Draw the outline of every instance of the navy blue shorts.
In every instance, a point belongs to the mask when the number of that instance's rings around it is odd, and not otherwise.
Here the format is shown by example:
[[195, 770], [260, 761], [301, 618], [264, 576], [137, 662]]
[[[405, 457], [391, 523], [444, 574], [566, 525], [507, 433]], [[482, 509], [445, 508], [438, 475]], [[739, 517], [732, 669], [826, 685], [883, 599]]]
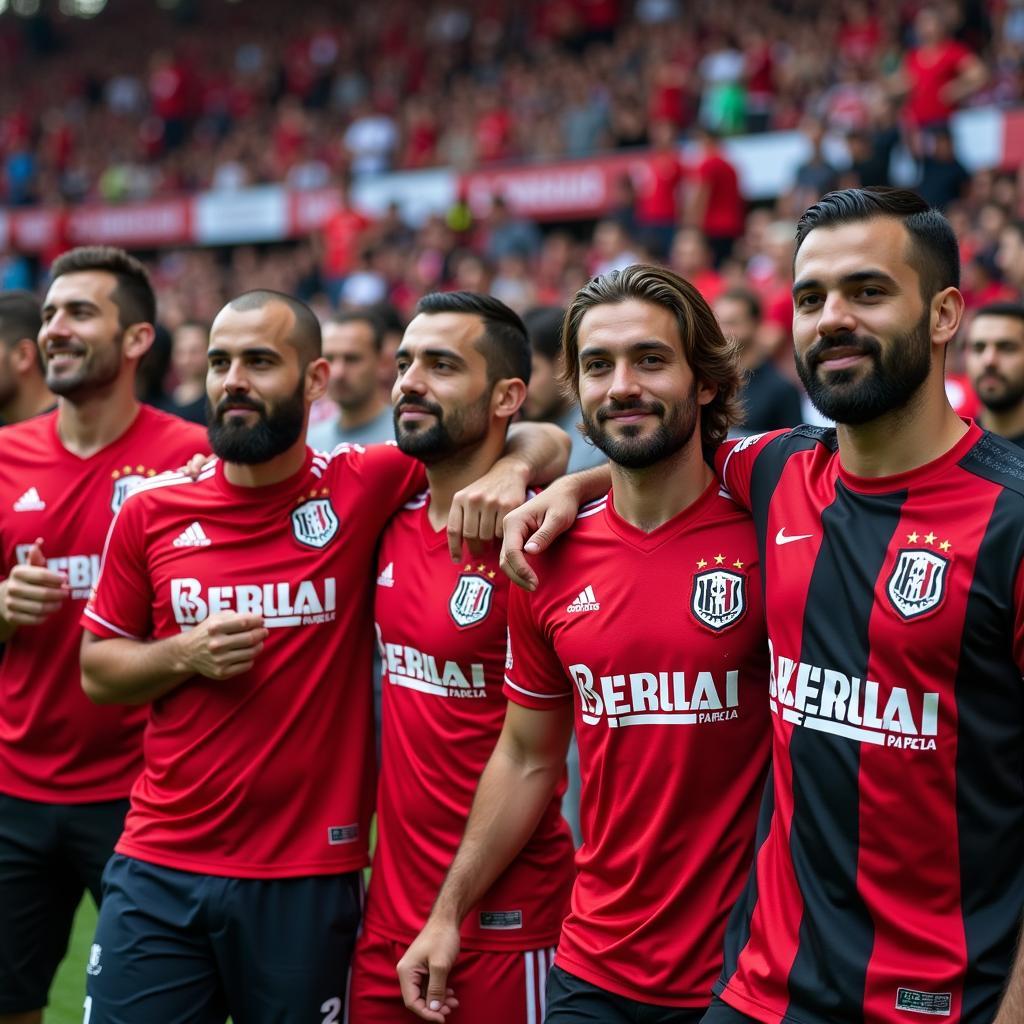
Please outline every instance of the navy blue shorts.
[[362, 873], [264, 880], [227, 878], [179, 871], [115, 854], [104, 873], [102, 906], [87, 971], [86, 1024], [222, 1024], [229, 1014], [236, 1024], [282, 1024], [296, 1020], [316, 1024], [342, 1024], [350, 960], [361, 917]]
[[0, 794], [0, 1014], [28, 1013], [45, 1007], [55, 971], [66, 953], [74, 915], [86, 889], [99, 904], [103, 871], [122, 830], [128, 799], [73, 805], [46, 804]]
[[669, 1007], [640, 1002], [608, 991], [576, 977], [555, 965], [550, 970], [547, 983], [545, 1024], [699, 1024], [707, 1008]]

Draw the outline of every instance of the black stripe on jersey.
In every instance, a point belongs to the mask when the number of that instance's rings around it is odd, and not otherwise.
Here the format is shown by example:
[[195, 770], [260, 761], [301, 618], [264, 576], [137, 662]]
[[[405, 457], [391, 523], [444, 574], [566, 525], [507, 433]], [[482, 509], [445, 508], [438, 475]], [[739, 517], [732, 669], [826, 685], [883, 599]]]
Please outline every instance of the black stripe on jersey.
[[768, 837], [775, 810], [774, 777], [769, 769], [758, 817], [753, 864], [746, 883], [729, 917], [724, 938], [724, 956], [723, 971], [714, 991], [719, 994], [736, 970], [739, 956], [749, 939], [751, 921], [758, 898], [757, 875], [757, 866], [762, 846]]
[[985, 530], [968, 598], [956, 682], [958, 724], [956, 778], [961, 897], [968, 966], [963, 993], [962, 1024], [987, 1024], [995, 1015], [1005, 980], [1012, 964], [1024, 903], [1024, 685], [1012, 654], [1014, 581], [1024, 550], [1024, 461], [1014, 452], [1008, 461], [1002, 443], [983, 446], [980, 459], [973, 458], [975, 447], [961, 463], [962, 468], [1004, 486]]
[[[860, 744], [850, 739], [795, 726], [790, 739], [794, 803], [790, 845], [793, 867], [804, 904], [796, 957], [788, 980], [793, 1019], [805, 1019], [808, 1008], [816, 1008], [816, 1018], [834, 1024], [862, 1024], [866, 972], [874, 941], [873, 923], [857, 889], [860, 800], [859, 786]], [[869, 624], [876, 586], [907, 492], [879, 496], [854, 493], [837, 480], [835, 500], [822, 512], [823, 538], [808, 590], [800, 660], [866, 679], [869, 660]]]

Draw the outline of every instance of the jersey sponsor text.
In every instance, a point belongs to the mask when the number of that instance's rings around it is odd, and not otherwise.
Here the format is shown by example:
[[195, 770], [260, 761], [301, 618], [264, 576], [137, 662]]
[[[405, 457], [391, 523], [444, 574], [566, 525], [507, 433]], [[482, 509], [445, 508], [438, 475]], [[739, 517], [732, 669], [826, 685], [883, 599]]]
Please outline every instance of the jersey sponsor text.
[[211, 615], [229, 610], [262, 616], [266, 627], [291, 627], [329, 622], [335, 619], [337, 581], [333, 576], [318, 580], [303, 580], [296, 587], [287, 582], [204, 587], [196, 578], [175, 578], [170, 581], [171, 601], [175, 619], [183, 631], [193, 628]]

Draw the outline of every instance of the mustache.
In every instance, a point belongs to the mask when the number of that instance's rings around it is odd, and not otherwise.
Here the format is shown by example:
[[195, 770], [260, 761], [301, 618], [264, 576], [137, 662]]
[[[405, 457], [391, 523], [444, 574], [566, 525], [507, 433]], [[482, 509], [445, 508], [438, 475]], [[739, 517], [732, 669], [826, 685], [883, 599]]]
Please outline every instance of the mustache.
[[443, 418], [443, 411], [440, 406], [427, 400], [406, 396], [399, 400], [393, 409], [396, 416], [402, 411], [406, 409], [414, 409], [430, 413], [440, 418]]
[[245, 409], [257, 412], [264, 417], [266, 416], [266, 407], [264, 403], [254, 399], [242, 397], [225, 397], [219, 401], [215, 408], [215, 415], [218, 420], [222, 419], [225, 412], [232, 409]]
[[851, 332], [844, 332], [830, 335], [821, 339], [809, 348], [804, 358], [807, 365], [815, 365], [828, 353], [836, 349], [851, 348], [878, 358], [881, 354], [881, 346], [877, 339], [868, 335], [858, 335]]
[[657, 401], [645, 403], [638, 400], [624, 401], [612, 401], [600, 407], [595, 414], [596, 422], [606, 422], [613, 414], [635, 412], [659, 416], [663, 416], [665, 412], [665, 407], [662, 403]]

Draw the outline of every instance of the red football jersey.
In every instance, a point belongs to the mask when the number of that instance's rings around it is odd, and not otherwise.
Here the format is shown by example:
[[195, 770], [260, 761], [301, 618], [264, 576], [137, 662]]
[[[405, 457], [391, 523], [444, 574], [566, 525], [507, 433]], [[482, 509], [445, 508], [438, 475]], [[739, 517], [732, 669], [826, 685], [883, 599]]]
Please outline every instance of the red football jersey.
[[51, 570], [66, 572], [72, 595], [42, 626], [22, 626], [8, 639], [0, 666], [0, 793], [47, 803], [80, 803], [125, 798], [142, 764], [141, 740], [145, 714], [135, 707], [97, 707], [84, 696], [79, 683], [80, 618], [98, 573], [103, 543], [113, 516], [132, 487], [166, 470], [182, 466], [193, 454], [210, 449], [204, 428], [142, 405], [131, 426], [118, 440], [84, 460], [66, 449], [57, 435], [57, 411], [4, 428], [0, 437], [0, 555], [5, 569], [25, 560], [36, 537], [43, 537], [43, 553]]
[[949, 451], [928, 464], [892, 477], [861, 478], [842, 468], [835, 429], [804, 427], [749, 437], [719, 450], [718, 463], [729, 492], [750, 509], [763, 547], [768, 635], [771, 647], [772, 770], [759, 827], [756, 864], [726, 932], [724, 970], [716, 989], [724, 1001], [759, 1022], [899, 1024], [928, 1014], [952, 1024], [988, 1024], [994, 1019], [1015, 954], [1024, 906], [1024, 788], [1020, 769], [1024, 737], [1024, 465], [1019, 448], [972, 425]]
[[722, 939], [727, 916], [741, 889], [752, 857], [756, 813], [766, 769], [769, 730], [767, 718], [768, 663], [762, 613], [758, 551], [750, 518], [720, 494], [717, 481], [693, 504], [650, 534], [636, 529], [614, 512], [613, 495], [583, 510], [572, 530], [536, 561], [540, 587], [532, 595], [513, 588], [509, 603], [510, 644], [506, 672], [506, 695], [525, 706], [542, 709], [576, 697], [575, 725], [580, 757], [582, 846], [577, 855], [578, 875], [555, 961], [566, 971], [604, 989], [643, 1002], [686, 1007], [706, 1006], [722, 962]]
[[[503, 725], [506, 701], [501, 689], [507, 642], [508, 579], [498, 568], [498, 548], [454, 566], [448, 554], [446, 532], [431, 528], [425, 494], [409, 504], [386, 528], [379, 552], [375, 615], [383, 668], [382, 755], [377, 810], [378, 837], [366, 913], [367, 930], [392, 939], [410, 942], [423, 926], [461, 839], [478, 781]], [[479, 950], [524, 950], [555, 944], [567, 911], [573, 872], [573, 843], [560, 809], [561, 789], [548, 807], [528, 845], [467, 917], [462, 929], [463, 948]]]
[[145, 765], [131, 793], [131, 808], [116, 851], [167, 867], [233, 877], [269, 878], [344, 872], [365, 866], [373, 790], [371, 569], [378, 536], [391, 512], [424, 485], [423, 467], [390, 446], [341, 446], [330, 456], [308, 450], [304, 468], [283, 482], [260, 488], [236, 487], [226, 480], [221, 462], [212, 462], [194, 483], [178, 475], [140, 488], [121, 510], [110, 531], [99, 581], [82, 621], [96, 636], [159, 639], [190, 629], [221, 609], [261, 614], [270, 633], [251, 671], [222, 681], [196, 676], [151, 705], [145, 740]]

